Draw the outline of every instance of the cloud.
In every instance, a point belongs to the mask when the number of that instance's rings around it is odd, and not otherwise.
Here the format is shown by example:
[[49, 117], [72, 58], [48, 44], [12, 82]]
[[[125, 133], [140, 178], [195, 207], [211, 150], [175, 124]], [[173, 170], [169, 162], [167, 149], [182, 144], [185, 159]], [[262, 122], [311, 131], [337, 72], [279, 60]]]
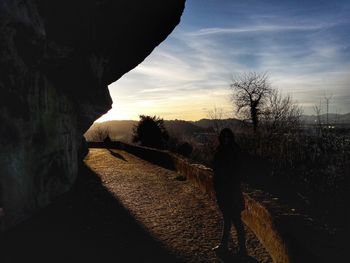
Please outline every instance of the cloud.
[[313, 31], [328, 28], [333, 25], [328, 24], [326, 25], [258, 25], [247, 27], [220, 28], [206, 28], [193, 32], [191, 32], [187, 35], [198, 36], [204, 36], [220, 34], [228, 34], [233, 35], [231, 34], [250, 33], [265, 33], [272, 32], [274, 33], [290, 31]]
[[[181, 24], [143, 63], [116, 82], [110, 85], [110, 92], [114, 102], [111, 118], [119, 111], [128, 112], [130, 118], [137, 119], [138, 114], [158, 114], [165, 118], [194, 119], [205, 117], [208, 109], [218, 106], [232, 112], [229, 85], [232, 75], [248, 71], [269, 71], [273, 86], [293, 95], [305, 108], [306, 113], [310, 113], [313, 105], [318, 103], [325, 92], [333, 93], [335, 104], [345, 112], [350, 112], [350, 78], [350, 50], [348, 44], [350, 40], [350, 20], [341, 14], [324, 15], [298, 12], [290, 15], [286, 8], [284, 12], [266, 13], [265, 15], [247, 12], [246, 18], [232, 19], [231, 15], [221, 18], [220, 22], [214, 21], [209, 27], [210, 21], [201, 21], [194, 26], [193, 17], [187, 12], [182, 20], [190, 24]], [[220, 9], [223, 14], [231, 11]]]

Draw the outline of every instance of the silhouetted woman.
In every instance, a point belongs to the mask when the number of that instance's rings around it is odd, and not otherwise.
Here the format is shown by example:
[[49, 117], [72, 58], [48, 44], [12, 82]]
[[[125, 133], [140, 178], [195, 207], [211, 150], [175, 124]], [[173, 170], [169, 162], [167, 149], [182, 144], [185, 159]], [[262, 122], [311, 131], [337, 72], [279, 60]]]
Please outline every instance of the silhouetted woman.
[[244, 201], [241, 189], [241, 182], [242, 176], [240, 170], [240, 166], [241, 152], [240, 147], [236, 144], [233, 132], [229, 128], [225, 128], [220, 132], [219, 139], [219, 145], [215, 153], [213, 166], [214, 170], [214, 187], [218, 204], [223, 216], [223, 232], [220, 244], [213, 249], [219, 252], [224, 252], [228, 251], [228, 242], [230, 235], [230, 231], [232, 224], [235, 226], [237, 233], [240, 251], [239, 254], [246, 255], [245, 234], [243, 224], [241, 218], [241, 213], [244, 209]]

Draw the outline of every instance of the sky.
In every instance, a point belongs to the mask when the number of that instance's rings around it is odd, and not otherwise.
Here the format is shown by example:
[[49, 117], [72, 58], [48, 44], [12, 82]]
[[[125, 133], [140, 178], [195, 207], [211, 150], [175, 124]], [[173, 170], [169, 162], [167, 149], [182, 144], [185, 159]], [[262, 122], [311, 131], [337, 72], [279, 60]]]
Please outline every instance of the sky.
[[208, 117], [208, 112], [216, 108], [224, 112], [225, 117], [235, 117], [235, 112], [231, 97], [230, 83], [233, 78], [243, 72], [268, 72], [272, 87], [280, 90], [282, 94], [289, 95], [303, 108], [304, 114], [314, 114], [313, 107], [324, 102], [324, 97], [333, 97], [330, 101], [330, 111], [338, 113], [350, 113], [350, 0], [334, 0], [330, 1], [312, 0], [263, 0], [188, 0], [180, 23], [170, 35], [142, 63], [108, 87], [113, 101], [112, 109], [96, 121], [103, 121], [115, 119], [138, 119], [139, 114], [154, 115], [167, 119], [197, 120]]

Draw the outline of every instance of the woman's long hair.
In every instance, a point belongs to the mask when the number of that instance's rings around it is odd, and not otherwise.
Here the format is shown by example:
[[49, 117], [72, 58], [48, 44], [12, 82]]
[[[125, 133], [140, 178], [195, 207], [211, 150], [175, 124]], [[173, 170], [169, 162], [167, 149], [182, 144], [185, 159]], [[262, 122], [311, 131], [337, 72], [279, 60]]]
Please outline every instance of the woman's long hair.
[[220, 146], [223, 146], [224, 144], [225, 137], [228, 138], [229, 142], [229, 145], [231, 145], [235, 144], [235, 138], [234, 134], [231, 129], [227, 128], [223, 128], [225, 129], [222, 129], [219, 135], [219, 140]]

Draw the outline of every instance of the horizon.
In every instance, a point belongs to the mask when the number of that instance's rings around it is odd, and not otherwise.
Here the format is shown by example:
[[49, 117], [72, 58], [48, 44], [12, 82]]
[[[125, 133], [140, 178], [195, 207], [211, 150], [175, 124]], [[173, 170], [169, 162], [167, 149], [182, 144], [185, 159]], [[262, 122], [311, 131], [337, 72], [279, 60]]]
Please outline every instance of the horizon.
[[112, 109], [96, 121], [100, 122], [108, 120], [137, 119], [139, 114], [156, 115], [166, 119], [198, 120], [207, 117], [209, 111], [218, 106], [222, 109], [226, 117], [236, 117], [230, 97], [229, 83], [233, 76], [246, 71], [268, 72], [273, 88], [279, 89], [283, 94], [292, 96], [303, 109], [304, 114], [313, 115], [313, 106], [318, 105], [326, 97], [332, 96], [329, 110], [338, 113], [350, 112], [350, 49], [349, 45], [350, 35], [350, 2], [340, 0], [331, 2], [319, 1], [270, 1], [263, 4], [256, 0], [247, 1], [243, 3], [228, 1], [217, 2], [210, 0], [204, 2], [195, 0], [188, 1], [180, 23], [174, 30], [142, 63], [108, 87], [113, 101]]
[[[208, 117], [202, 117], [204, 118], [193, 120], [175, 119], [169, 119], [161, 118], [165, 121], [180, 121], [193, 122], [197, 122], [203, 120], [229, 120], [227, 119], [243, 120], [239, 118], [231, 117], [220, 119], [212, 119]], [[113, 121], [139, 121], [139, 118], [135, 119], [111, 119], [100, 121], [97, 120], [93, 123], [101, 123]], [[350, 114], [350, 112], [344, 113], [329, 112], [328, 114], [331, 115], [346, 115]], [[302, 114], [301, 116], [315, 117], [318, 115], [312, 114]], [[323, 113], [319, 116], [323, 116], [325, 117], [327, 113]], [[162, 117], [160, 116], [154, 115], [157, 116], [158, 117]], [[153, 115], [151, 115], [151, 116], [155, 116]]]

